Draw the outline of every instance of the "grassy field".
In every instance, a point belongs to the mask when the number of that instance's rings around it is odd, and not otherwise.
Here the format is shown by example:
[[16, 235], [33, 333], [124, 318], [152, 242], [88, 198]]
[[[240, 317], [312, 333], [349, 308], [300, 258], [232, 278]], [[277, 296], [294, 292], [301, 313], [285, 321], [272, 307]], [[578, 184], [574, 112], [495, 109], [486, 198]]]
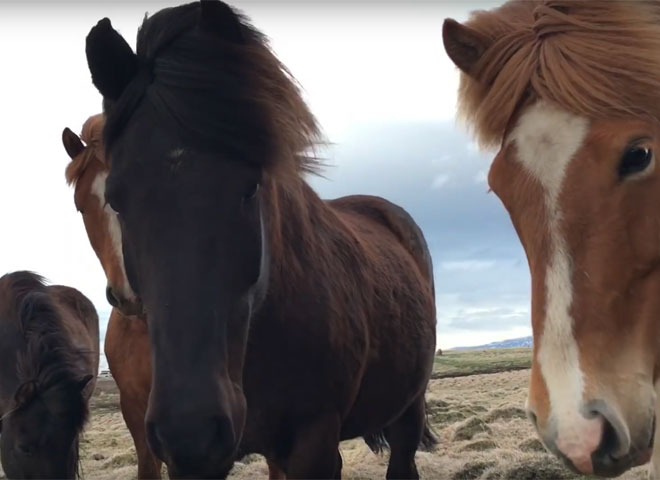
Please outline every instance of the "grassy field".
[[[432, 452], [417, 452], [417, 462], [422, 478], [446, 480], [557, 480], [586, 478], [571, 474], [556, 460], [545, 452], [525, 415], [523, 408], [529, 375], [528, 365], [531, 353], [528, 349], [450, 352], [436, 359], [435, 378], [431, 381], [427, 395], [430, 419], [440, 440], [439, 446]], [[118, 408], [118, 394], [112, 380], [101, 379], [93, 398], [92, 417], [82, 444], [82, 465], [85, 478], [95, 480], [127, 479], [136, 477], [136, 460], [133, 445]], [[353, 480], [384, 478], [387, 465], [387, 454], [377, 456], [370, 451], [360, 438], [342, 443], [341, 451], [344, 462], [343, 478]], [[238, 461], [229, 479], [242, 480], [267, 477], [266, 465], [261, 456], [253, 455]], [[644, 467], [639, 467], [619, 478], [627, 480], [641, 480], [646, 478]]]
[[478, 374], [494, 373], [527, 369], [531, 368], [531, 348], [511, 348], [509, 349], [471, 350], [447, 351], [441, 356], [436, 356], [433, 377], [434, 379], [466, 376]]

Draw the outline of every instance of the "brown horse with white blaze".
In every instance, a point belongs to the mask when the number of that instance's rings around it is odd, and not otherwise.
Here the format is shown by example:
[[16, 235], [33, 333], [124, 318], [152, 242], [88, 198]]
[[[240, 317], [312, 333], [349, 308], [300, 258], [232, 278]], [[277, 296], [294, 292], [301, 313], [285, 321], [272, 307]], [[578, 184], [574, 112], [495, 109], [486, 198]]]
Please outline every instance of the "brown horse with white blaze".
[[104, 196], [120, 219], [125, 269], [132, 288], [146, 308], [151, 351], [152, 385], [147, 416], [148, 443], [176, 477], [225, 477], [238, 455], [260, 453], [289, 478], [333, 478], [341, 475], [340, 440], [362, 436], [372, 440], [382, 434], [391, 447], [388, 478], [417, 478], [414, 455], [421, 441], [430, 439], [425, 416], [424, 394], [432, 368], [435, 343], [435, 309], [430, 254], [420, 230], [404, 210], [382, 199], [363, 195], [323, 202], [304, 181], [304, 173], [316, 170], [315, 160], [303, 154], [317, 140], [317, 126], [291, 77], [270, 51], [263, 37], [223, 3], [208, 1], [161, 11], [146, 20], [140, 31], [136, 56], [105, 18], [91, 31], [87, 41], [87, 55], [94, 82], [104, 96], [107, 120], [103, 138], [112, 159]]
[[120, 405], [123, 417], [134, 441], [138, 466], [138, 479], [161, 479], [161, 462], [152, 452], [147, 443], [144, 421], [146, 414], [151, 383], [151, 373], [146, 316], [133, 314], [142, 310], [126, 278], [121, 249], [121, 234], [115, 212], [107, 207], [104, 196], [105, 182], [109, 169], [104, 153], [101, 136], [104, 123], [103, 114], [91, 116], [84, 124], [80, 137], [66, 127], [62, 134], [63, 145], [71, 160], [66, 169], [66, 182], [74, 187], [74, 201], [77, 209], [81, 214], [90, 243], [104, 270], [108, 281], [107, 294], [108, 300], [114, 305], [107, 326], [104, 348], [109, 367], [120, 393]]
[[62, 134], [63, 145], [71, 160], [66, 170], [67, 184], [75, 186], [74, 201], [77, 209], [81, 214], [89, 240], [104, 270], [107, 280], [106, 296], [110, 304], [128, 315], [140, 314], [142, 307], [126, 278], [121, 249], [121, 233], [118, 219], [105, 200], [105, 182], [109, 171], [102, 145], [101, 135], [104, 124], [103, 114], [99, 114], [89, 118], [82, 127], [82, 139], [66, 127]]
[[[475, 12], [465, 25], [446, 19], [443, 31], [445, 51], [462, 72], [459, 96], [460, 112], [483, 146], [499, 148], [489, 173], [489, 185], [507, 208], [528, 259], [532, 283], [532, 319], [534, 351], [528, 402], [529, 414], [547, 448], [579, 472], [612, 477], [649, 459], [653, 447], [660, 359], [660, 179], [656, 155], [660, 141], [660, 2], [539, 0], [508, 2], [496, 10]], [[656, 454], [653, 463], [660, 464]]]

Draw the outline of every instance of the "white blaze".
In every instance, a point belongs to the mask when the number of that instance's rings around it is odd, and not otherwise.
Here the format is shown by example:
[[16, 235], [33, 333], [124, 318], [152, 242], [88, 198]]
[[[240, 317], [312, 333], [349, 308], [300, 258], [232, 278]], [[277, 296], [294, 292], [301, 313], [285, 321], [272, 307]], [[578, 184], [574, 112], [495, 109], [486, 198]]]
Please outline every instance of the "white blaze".
[[545, 280], [546, 295], [544, 327], [538, 347], [538, 359], [549, 394], [551, 417], [557, 426], [557, 446], [576, 462], [598, 446], [590, 443], [600, 442], [599, 421], [584, 418], [581, 413], [584, 383], [579, 361], [577, 344], [573, 334], [573, 320], [570, 311], [573, 296], [571, 272], [571, 260], [561, 228], [562, 213], [558, 203], [567, 167], [583, 143], [588, 131], [589, 123], [586, 119], [567, 112], [540, 100], [523, 114], [510, 138], [517, 148], [517, 159], [524, 167], [543, 187], [547, 214], [550, 250]]
[[107, 228], [115, 256], [119, 263], [122, 275], [123, 289], [123, 294], [126, 299], [134, 299], [135, 295], [132, 290], [128, 282], [123, 259], [122, 240], [121, 231], [117, 215], [106, 201], [105, 196], [105, 187], [107, 176], [107, 172], [100, 172], [96, 177], [92, 183], [91, 188], [92, 193], [96, 196], [100, 203], [105, 216]]

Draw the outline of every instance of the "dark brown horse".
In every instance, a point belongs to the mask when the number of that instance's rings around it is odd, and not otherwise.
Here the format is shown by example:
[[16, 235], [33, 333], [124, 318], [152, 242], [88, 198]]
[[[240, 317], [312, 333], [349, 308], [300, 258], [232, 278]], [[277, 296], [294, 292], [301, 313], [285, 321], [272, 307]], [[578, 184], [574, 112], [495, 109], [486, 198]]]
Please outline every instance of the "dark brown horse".
[[377, 197], [356, 196], [323, 202], [304, 181], [303, 173], [317, 170], [315, 160], [303, 154], [318, 138], [317, 126], [291, 77], [270, 51], [263, 37], [222, 2], [204, 2], [164, 10], [147, 19], [139, 32], [137, 56], [105, 18], [87, 36], [87, 53], [93, 81], [102, 93], [108, 116], [103, 138], [112, 159], [104, 197], [120, 217], [125, 269], [133, 291], [142, 301], [147, 312], [152, 362], [152, 385], [147, 416], [148, 440], [156, 455], [167, 463], [173, 476], [224, 477], [238, 455], [257, 451], [291, 478], [338, 477], [341, 472], [339, 441], [365, 435], [371, 442], [383, 435], [391, 449], [388, 478], [417, 478], [414, 455], [423, 438], [432, 441], [426, 425], [424, 394], [432, 368], [435, 345], [435, 311], [431, 259], [421, 231], [403, 209]]
[[65, 286], [46, 286], [41, 277], [29, 272], [16, 272], [0, 277], [0, 419], [0, 454], [4, 471], [9, 478], [74, 478], [77, 472], [79, 438], [88, 414], [88, 402], [94, 388], [99, 358], [99, 335], [97, 314], [91, 302], [78, 291]]

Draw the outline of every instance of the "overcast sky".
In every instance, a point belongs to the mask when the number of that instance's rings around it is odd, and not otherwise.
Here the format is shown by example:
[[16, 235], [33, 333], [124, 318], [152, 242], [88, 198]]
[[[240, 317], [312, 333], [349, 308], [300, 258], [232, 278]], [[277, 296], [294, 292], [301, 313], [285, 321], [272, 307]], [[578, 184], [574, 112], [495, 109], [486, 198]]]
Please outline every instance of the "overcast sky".
[[[304, 86], [306, 98], [334, 146], [325, 152], [330, 166], [325, 172], [327, 179], [309, 179], [321, 196], [329, 198], [356, 192], [381, 195], [405, 207], [421, 225], [432, 251], [435, 267], [438, 319], [438, 345], [444, 348], [478, 344], [529, 334], [529, 275], [523, 252], [505, 210], [495, 196], [487, 193], [486, 176], [492, 154], [478, 151], [462, 127], [454, 119], [458, 74], [443, 52], [441, 33], [442, 20], [448, 16], [465, 20], [469, 11], [493, 3], [464, 1], [404, 2], [233, 2], [248, 15], [256, 26], [270, 37], [274, 51]], [[132, 46], [143, 15], [180, 2], [89, 2], [53, 3], [24, 1], [13, 3], [0, 2], [0, 138], [2, 142], [0, 177], [1, 272], [31, 268], [54, 282], [75, 286], [93, 300], [104, 322], [110, 309], [104, 296], [105, 276], [88, 242], [82, 221], [73, 204], [73, 193], [64, 180], [64, 169], [68, 161], [59, 136], [66, 125], [78, 133], [86, 117], [100, 111], [101, 99], [91, 83], [84, 52], [85, 35], [98, 20], [107, 15]]]

